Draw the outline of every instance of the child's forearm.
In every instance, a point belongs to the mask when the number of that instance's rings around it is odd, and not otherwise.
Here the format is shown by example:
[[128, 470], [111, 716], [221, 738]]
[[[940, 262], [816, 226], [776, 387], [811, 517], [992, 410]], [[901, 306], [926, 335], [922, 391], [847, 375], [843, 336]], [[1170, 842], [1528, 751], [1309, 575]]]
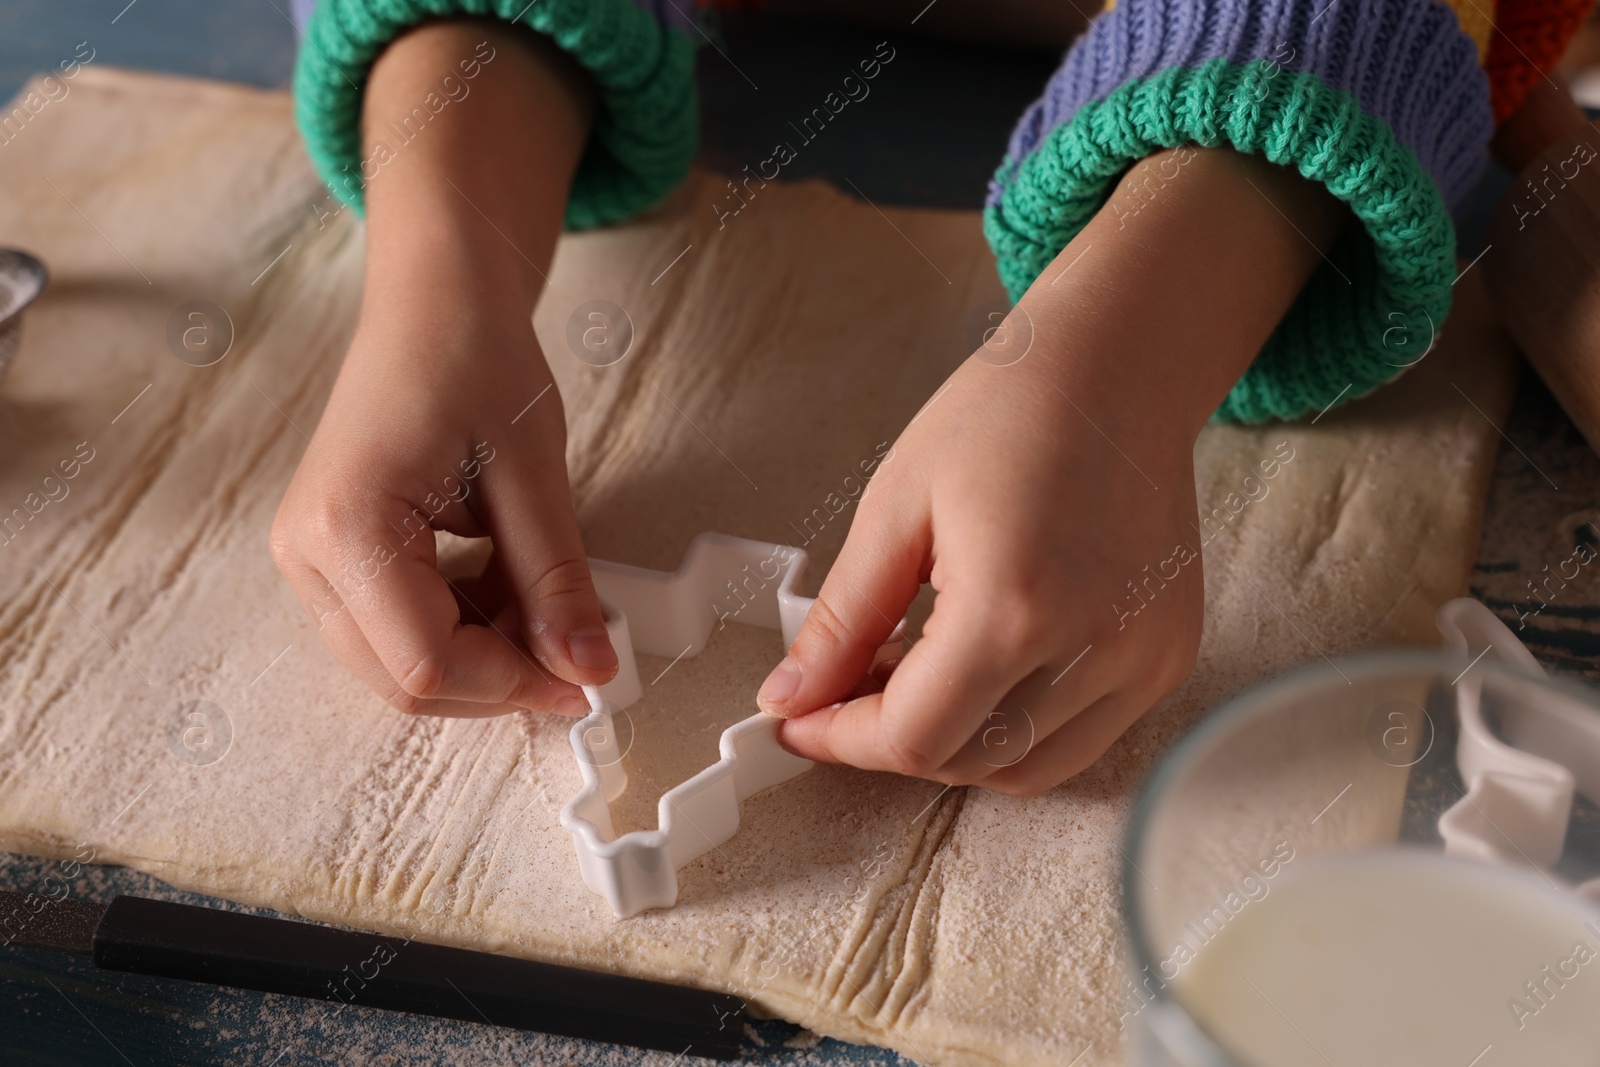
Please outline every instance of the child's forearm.
[[376, 62], [366, 91], [363, 110], [363, 155], [369, 225], [366, 290], [368, 304], [418, 300], [420, 294], [439, 294], [530, 313], [541, 287], [561, 226], [572, 177], [585, 144], [594, 108], [592, 88], [574, 62], [547, 40], [527, 30], [496, 21], [463, 19], [426, 24], [397, 39]]
[[1031, 368], [1068, 394], [1123, 449], [1190, 447], [1203, 424], [1253, 360], [1321, 259], [1345, 219], [1346, 210], [1326, 191], [1285, 168], [1224, 149], [1179, 148], [1156, 155], [1128, 173], [1105, 206], [1033, 284], [1018, 305], [1034, 324], [1036, 346], [1044, 357]]
[[1511, 336], [1590, 444], [1600, 450], [1600, 323], [1595, 297], [1600, 255], [1600, 163], [1595, 163], [1600, 138], [1564, 89], [1547, 83], [1536, 86], [1495, 135], [1495, 155], [1516, 174], [1486, 232], [1482, 276]]
[[1566, 89], [1546, 79], [1531, 89], [1520, 107], [1496, 130], [1492, 145], [1495, 158], [1515, 176], [1551, 144], [1560, 139], [1571, 139], [1574, 135], [1593, 136], [1594, 132], [1585, 116]]

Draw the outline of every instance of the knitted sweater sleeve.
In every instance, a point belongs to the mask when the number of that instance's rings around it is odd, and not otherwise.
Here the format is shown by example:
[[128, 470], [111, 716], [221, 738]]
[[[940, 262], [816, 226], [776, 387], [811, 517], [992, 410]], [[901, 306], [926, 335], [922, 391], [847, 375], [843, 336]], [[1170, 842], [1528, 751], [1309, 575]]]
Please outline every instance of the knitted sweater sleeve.
[[1531, 89], [1540, 81], [1548, 78], [1550, 69], [1560, 60], [1572, 38], [1595, 6], [1595, 0], [1500, 0], [1495, 6], [1495, 31], [1488, 43], [1485, 66], [1490, 82], [1495, 122], [1502, 122], [1517, 110]]
[[[1452, 213], [1486, 163], [1492, 124], [1488, 81], [1478, 63], [1479, 48], [1451, 8], [1438, 0], [1118, 0], [1082, 36], [1015, 131], [986, 203], [985, 230], [1004, 282], [1015, 300], [1103, 205], [1120, 176], [1150, 153], [1187, 144], [1230, 147], [1296, 169], [1346, 203], [1357, 221], [1328, 253], [1256, 359], [1213, 416], [1218, 420], [1251, 422], [1294, 417], [1370, 391], [1416, 362], [1444, 322], [1455, 272]], [[1176, 173], [1150, 167], [1138, 195], [1152, 198]], [[1137, 205], [1111, 205], [1121, 215]]]
[[493, 46], [481, 46], [475, 55], [461, 57], [459, 69], [441, 72], [439, 92], [427, 94], [400, 127], [374, 132], [371, 148], [363, 155], [361, 120], [363, 91], [372, 66], [385, 45], [417, 22], [451, 16], [485, 16], [517, 21], [550, 38], [590, 73], [598, 89], [599, 105], [594, 127], [578, 166], [565, 218], [571, 229], [601, 225], [623, 219], [654, 204], [686, 177], [696, 146], [696, 109], [692, 45], [687, 35], [690, 0], [461, 0], [318, 0], [306, 16], [307, 0], [296, 0], [296, 14], [306, 17], [293, 81], [297, 120], [310, 158], [335, 194], [361, 212], [365, 183], [431, 119], [470, 91], [470, 81], [493, 56]]

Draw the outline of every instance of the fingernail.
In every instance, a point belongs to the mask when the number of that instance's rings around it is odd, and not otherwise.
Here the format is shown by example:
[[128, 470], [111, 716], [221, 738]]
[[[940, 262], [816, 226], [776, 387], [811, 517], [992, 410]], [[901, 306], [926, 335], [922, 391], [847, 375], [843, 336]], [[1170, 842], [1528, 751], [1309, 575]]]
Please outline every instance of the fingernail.
[[764, 710], [771, 711], [773, 705], [781, 704], [793, 697], [800, 687], [802, 675], [799, 665], [791, 656], [786, 656], [764, 681], [757, 695], [757, 704]]
[[617, 667], [618, 661], [615, 651], [611, 645], [607, 631], [603, 625], [589, 625], [574, 631], [566, 638], [569, 654], [573, 662], [581, 668], [603, 670]]
[[570, 695], [564, 695], [558, 699], [552, 709], [553, 713], [567, 717], [578, 718], [587, 715], [591, 709], [587, 701], [581, 697]]

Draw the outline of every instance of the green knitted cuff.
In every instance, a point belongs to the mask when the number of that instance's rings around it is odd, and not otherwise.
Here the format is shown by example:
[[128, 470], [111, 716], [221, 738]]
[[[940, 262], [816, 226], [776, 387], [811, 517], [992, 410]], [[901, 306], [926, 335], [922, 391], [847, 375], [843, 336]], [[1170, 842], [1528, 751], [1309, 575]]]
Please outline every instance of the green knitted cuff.
[[[695, 151], [697, 127], [692, 44], [680, 30], [666, 28], [629, 0], [394, 0], [320, 0], [312, 17], [298, 58], [294, 82], [297, 118], [310, 157], [325, 181], [340, 198], [362, 212], [364, 184], [383, 166], [376, 140], [370, 157], [362, 159], [361, 116], [363, 90], [372, 64], [385, 45], [417, 22], [440, 17], [476, 15], [515, 19], [552, 39], [592, 75], [599, 89], [599, 107], [593, 130], [578, 167], [566, 214], [567, 227], [582, 228], [614, 222], [650, 207], [686, 177]], [[440, 73], [461, 80], [463, 72], [451, 70]]]
[[1265, 72], [1265, 64], [1235, 65], [1218, 59], [1193, 69], [1175, 67], [1122, 86], [1101, 101], [1087, 104], [1050, 134], [1019, 166], [1008, 159], [995, 177], [1004, 193], [986, 212], [984, 227], [1003, 281], [1015, 301], [1106, 201], [1115, 181], [1129, 166], [1154, 152], [1189, 143], [1234, 148], [1298, 170], [1348, 204], [1365, 229], [1340, 238], [1213, 419], [1255, 423], [1274, 417], [1289, 419], [1368, 392], [1415, 362], [1448, 312], [1455, 269], [1453, 228], [1444, 201], [1412, 152], [1398, 142], [1386, 123], [1363, 112], [1355, 100], [1308, 73]]

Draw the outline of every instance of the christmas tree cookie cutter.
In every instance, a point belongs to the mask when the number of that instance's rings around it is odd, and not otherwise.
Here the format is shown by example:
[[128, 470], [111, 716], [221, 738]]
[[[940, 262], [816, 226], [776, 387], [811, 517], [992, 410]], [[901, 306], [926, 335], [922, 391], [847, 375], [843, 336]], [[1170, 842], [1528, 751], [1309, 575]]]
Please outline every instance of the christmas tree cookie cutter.
[[[1600, 803], [1600, 721], [1586, 705], [1556, 690], [1530, 690], [1520, 705], [1497, 708], [1491, 724], [1480, 678], [1464, 670], [1454, 685], [1460, 729], [1456, 754], [1458, 771], [1468, 790], [1436, 823], [1447, 853], [1489, 863], [1551, 869], [1563, 855], [1575, 794], [1582, 794], [1592, 803]], [[1514, 669], [1542, 678], [1545, 672], [1533, 654], [1488, 607], [1471, 598], [1458, 598], [1441, 605], [1435, 618], [1448, 649], [1466, 660], [1473, 648], [1482, 647], [1473, 663], [1487, 655]], [[1600, 904], [1600, 877], [1573, 887], [1578, 894]]]
[[[614, 716], [643, 696], [634, 653], [687, 659], [702, 651], [714, 631], [732, 621], [781, 631], [785, 649], [794, 641], [814, 600], [795, 591], [809, 560], [802, 549], [707, 532], [696, 537], [675, 573], [598, 560], [589, 561], [619, 665], [617, 676], [604, 686], [584, 688], [593, 711], [573, 726], [568, 736], [583, 780], [580, 790], [561, 810], [560, 824], [572, 834], [583, 883], [606, 900], [620, 919], [677, 902], [677, 869], [730, 839], [739, 826], [741, 801], [808, 771], [814, 764], [785, 750], [778, 741], [778, 720], [759, 712], [728, 728], [720, 737], [720, 760], [664, 793], [658, 802], [658, 828], [616, 835], [609, 804], [626, 790], [628, 781]], [[877, 654], [875, 663], [899, 653], [903, 622]]]

